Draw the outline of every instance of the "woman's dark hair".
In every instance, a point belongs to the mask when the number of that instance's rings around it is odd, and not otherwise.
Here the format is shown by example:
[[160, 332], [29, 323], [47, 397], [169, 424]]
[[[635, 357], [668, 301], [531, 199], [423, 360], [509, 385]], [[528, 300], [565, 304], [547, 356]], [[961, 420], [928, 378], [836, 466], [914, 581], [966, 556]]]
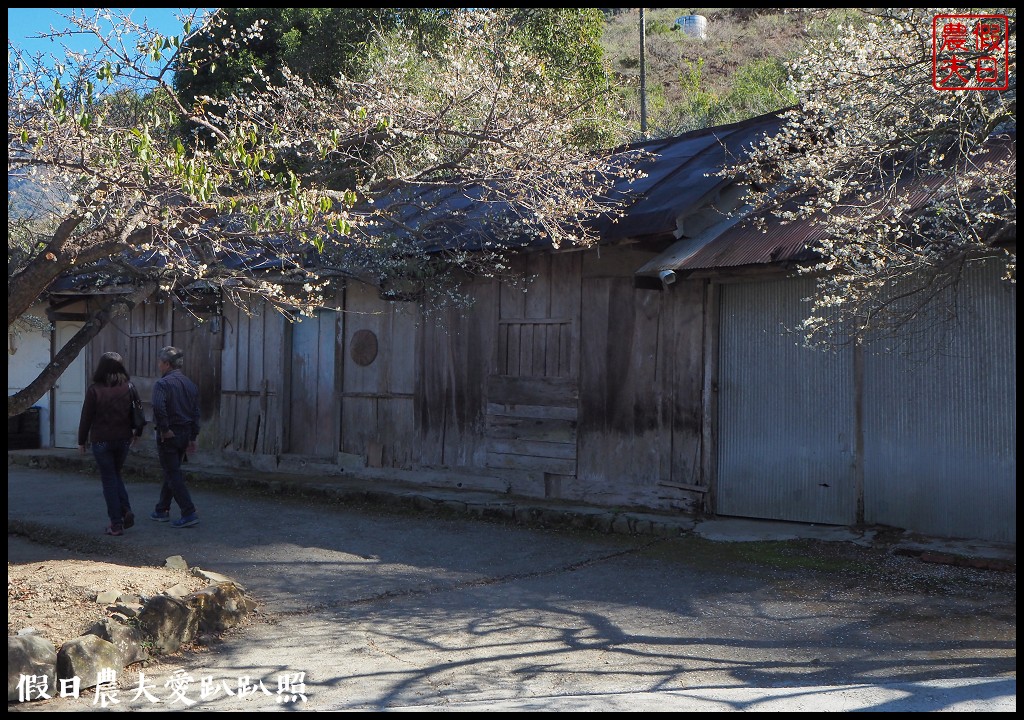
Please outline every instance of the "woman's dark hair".
[[100, 384], [104, 384], [112, 386], [128, 382], [130, 378], [119, 356], [114, 353], [105, 353], [101, 358], [92, 379], [94, 383]]

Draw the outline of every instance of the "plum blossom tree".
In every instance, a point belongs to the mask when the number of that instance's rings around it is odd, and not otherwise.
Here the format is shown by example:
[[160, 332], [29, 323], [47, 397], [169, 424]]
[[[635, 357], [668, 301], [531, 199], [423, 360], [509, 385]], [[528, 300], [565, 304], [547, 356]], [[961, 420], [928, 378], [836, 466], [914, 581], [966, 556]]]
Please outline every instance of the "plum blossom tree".
[[[933, 16], [944, 14], [970, 14], [979, 10], [915, 9], [868, 11], [829, 37], [813, 38], [790, 72], [800, 103], [785, 113], [781, 132], [765, 140], [756, 151], [727, 171], [746, 174], [753, 186], [752, 204], [770, 211], [761, 217], [784, 221], [813, 218], [824, 232], [813, 248], [818, 259], [800, 269], [816, 276], [816, 291], [801, 329], [809, 343], [829, 347], [891, 336], [956, 286], [968, 261], [992, 257], [1002, 264], [1007, 282], [1015, 282], [1015, 172], [1016, 72], [1015, 9], [984, 11], [1008, 19], [995, 51], [1009, 59], [997, 69], [1009, 79], [1006, 89], [964, 90], [937, 89], [933, 85]], [[978, 57], [993, 52], [964, 42], [963, 61], [973, 67]]]
[[[182, 101], [173, 84], [174, 73], [188, 73], [245, 44], [260, 28], [232, 28], [217, 50], [191, 51], [191, 42], [221, 21], [218, 14], [182, 16], [182, 34], [167, 37], [111, 8], [68, 14], [69, 29], [48, 34], [57, 41], [83, 33], [99, 39], [100, 49], [88, 55], [68, 50], [61, 59], [31, 57], [9, 43], [9, 177], [31, 177], [37, 202], [27, 226], [22, 210], [17, 242], [9, 239], [8, 329], [67, 272], [93, 270], [99, 282], [128, 288], [101, 306], [29, 387], [9, 397], [9, 415], [17, 414], [37, 400], [108, 321], [159, 290], [180, 295], [200, 286], [244, 307], [267, 306], [292, 316], [331, 304], [337, 282], [359, 280], [387, 287], [413, 288], [412, 298], [431, 304], [456, 296], [457, 279], [468, 273], [501, 274], [507, 243], [542, 236], [555, 245], [593, 243], [595, 216], [616, 212], [622, 199], [608, 199], [607, 187], [634, 173], [626, 155], [598, 154], [576, 142], [579, 128], [595, 121], [589, 111], [600, 103], [543, 73], [543, 62], [510, 41], [498, 18], [483, 12], [453, 12], [446, 43], [427, 52], [401, 31], [369, 39], [364, 79], [337, 77], [332, 88], [312, 87], [283, 68], [284, 84], [270, 85], [266, 78], [225, 98]], [[437, 222], [407, 223], [408, 208], [441, 195], [465, 199]], [[464, 212], [476, 213], [476, 227], [487, 230], [473, 248], [439, 242]]]

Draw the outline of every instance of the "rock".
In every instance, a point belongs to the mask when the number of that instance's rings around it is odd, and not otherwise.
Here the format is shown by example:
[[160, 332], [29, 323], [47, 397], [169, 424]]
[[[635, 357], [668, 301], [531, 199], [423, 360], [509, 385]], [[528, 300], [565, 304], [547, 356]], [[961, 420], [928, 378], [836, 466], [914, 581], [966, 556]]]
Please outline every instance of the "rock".
[[155, 651], [159, 653], [174, 653], [184, 643], [191, 643], [195, 636], [197, 623], [197, 617], [191, 606], [181, 599], [165, 595], [159, 595], [150, 599], [145, 605], [138, 618], [141, 629], [145, 635], [153, 640]]
[[143, 647], [144, 636], [140, 628], [122, 624], [111, 618], [96, 622], [86, 630], [85, 635], [95, 635], [113, 644], [121, 654], [121, 667], [149, 659], [149, 655]]
[[178, 569], [188, 571], [188, 567], [186, 562], [181, 555], [174, 555], [165, 559], [165, 567], [173, 569]]
[[[39, 635], [26, 634], [15, 637], [8, 636], [8, 702], [44, 699], [40, 692], [50, 697], [55, 696], [57, 655], [52, 643]], [[35, 680], [29, 685], [27, 679], [34, 676]]]
[[186, 596], [190, 591], [186, 585], [182, 583], [178, 583], [173, 586], [163, 591], [166, 595], [182, 598]]
[[251, 600], [245, 596], [240, 586], [230, 581], [226, 581], [200, 590], [190, 594], [186, 600], [195, 611], [199, 630], [206, 632], [219, 632], [237, 625], [254, 606]]
[[142, 608], [142, 604], [120, 604], [120, 603], [112, 608], [111, 616], [118, 615], [125, 618], [133, 618], [138, 616]]
[[113, 671], [113, 680], [120, 675], [124, 667], [120, 651], [114, 644], [96, 635], [88, 634], [73, 639], [63, 644], [57, 654], [56, 666], [58, 680], [79, 677], [82, 689], [95, 686], [101, 681], [100, 672]]
[[[197, 567], [192, 569], [192, 574], [197, 577], [207, 580], [211, 583], [215, 584], [225, 582], [235, 582], [228, 577], [215, 572], [206, 570]], [[244, 592], [245, 588], [237, 583], [234, 583]]]
[[116, 591], [100, 591], [96, 597], [96, 602], [99, 604], [108, 605], [116, 603], [120, 594]]

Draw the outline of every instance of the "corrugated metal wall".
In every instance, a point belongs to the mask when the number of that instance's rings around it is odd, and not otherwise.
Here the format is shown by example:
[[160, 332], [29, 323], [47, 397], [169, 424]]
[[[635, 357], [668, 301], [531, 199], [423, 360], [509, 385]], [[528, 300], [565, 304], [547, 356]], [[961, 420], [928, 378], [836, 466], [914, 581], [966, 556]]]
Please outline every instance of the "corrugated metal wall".
[[[909, 329], [903, 346], [869, 346], [865, 354], [865, 520], [869, 523], [889, 524], [933, 535], [1015, 542], [1016, 398], [1016, 343], [1015, 286], [999, 281], [998, 267], [987, 265], [969, 268], [955, 295], [947, 295]], [[951, 325], [934, 316], [952, 308], [957, 320]]]
[[[1016, 508], [1016, 341], [1015, 286], [999, 281], [999, 267], [979, 263], [967, 268], [956, 291], [934, 302], [901, 332], [899, 342], [874, 342], [864, 349], [862, 396], [863, 412], [863, 522], [899, 527], [931, 535], [1015, 542]], [[813, 282], [803, 279], [722, 285], [721, 292], [717, 493], [715, 509], [719, 514], [833, 524], [857, 523], [855, 392], [852, 349], [837, 355], [802, 349], [798, 338], [784, 331], [803, 319]]]
[[830, 524], [853, 524], [856, 519], [852, 353], [826, 353], [800, 347], [801, 338], [785, 330], [797, 326], [806, 314], [806, 304], [800, 301], [812, 291], [813, 282], [804, 279], [722, 285], [721, 290], [718, 445], [718, 476], [715, 509], [720, 514]]

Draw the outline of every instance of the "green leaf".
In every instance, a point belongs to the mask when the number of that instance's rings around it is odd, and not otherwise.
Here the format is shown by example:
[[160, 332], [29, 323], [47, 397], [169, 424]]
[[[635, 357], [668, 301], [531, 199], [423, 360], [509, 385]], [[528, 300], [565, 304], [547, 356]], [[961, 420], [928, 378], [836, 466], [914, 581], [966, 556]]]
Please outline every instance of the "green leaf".
[[21, 133], [21, 140], [23, 143], [27, 143], [29, 138], [27, 131], [27, 130], [23, 129]]

